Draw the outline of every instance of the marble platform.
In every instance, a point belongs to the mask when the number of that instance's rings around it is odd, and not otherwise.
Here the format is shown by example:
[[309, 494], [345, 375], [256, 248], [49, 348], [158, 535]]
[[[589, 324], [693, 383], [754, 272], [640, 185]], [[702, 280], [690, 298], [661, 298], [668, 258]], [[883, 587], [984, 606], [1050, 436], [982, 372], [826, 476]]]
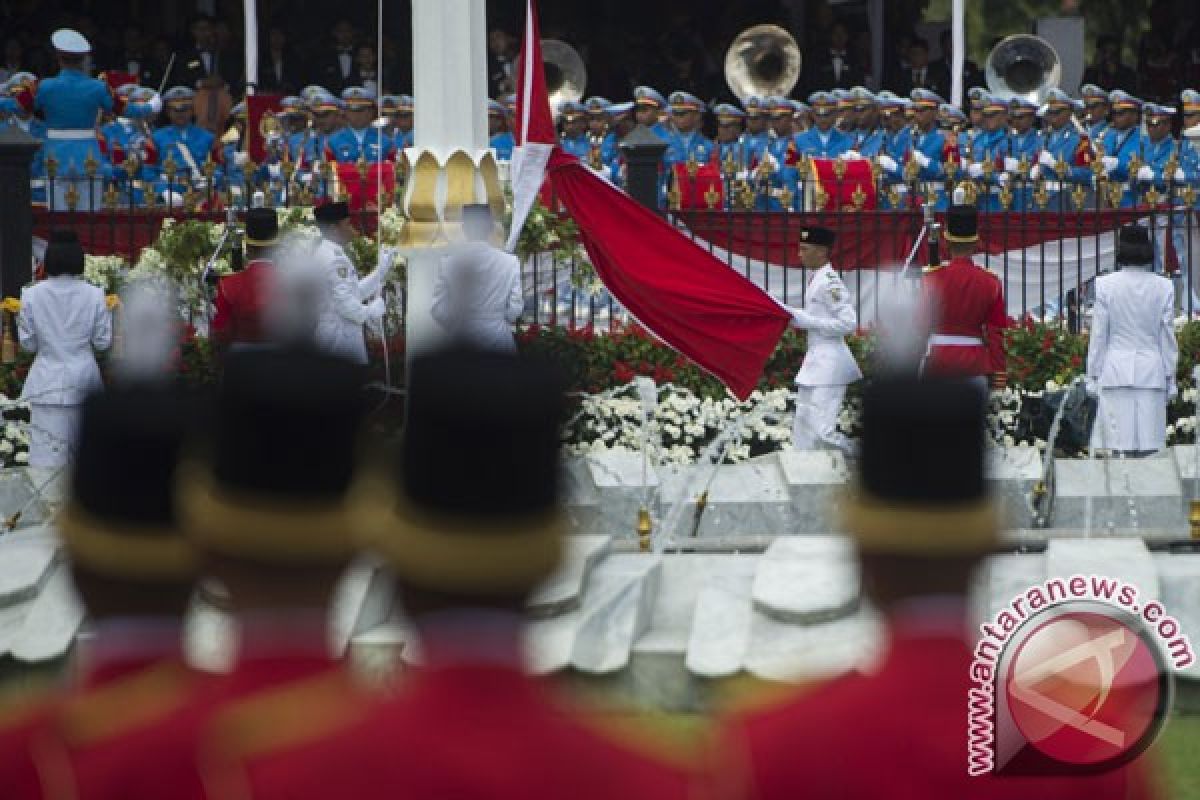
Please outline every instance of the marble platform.
[[[529, 664], [539, 673], [604, 687], [634, 702], [663, 709], [692, 710], [707, 708], [724, 680], [748, 675], [771, 681], [808, 682], [871, 666], [879, 660], [885, 640], [880, 616], [863, 597], [852, 542], [835, 534], [777, 537], [764, 551], [752, 553], [632, 553], [612, 536], [597, 534], [570, 536], [567, 562], [532, 597], [526, 643]], [[1140, 539], [1126, 538], [1051, 539], [1040, 552], [1000, 554], [987, 560], [976, 577], [970, 605], [976, 622], [990, 618], [1024, 590], [1053, 576], [1099, 573], [1136, 583], [1145, 598], [1158, 598], [1194, 640], [1200, 642], [1200, 552], [1150, 551]], [[62, 662], [88, 630], [52, 531], [41, 528], [0, 537], [0, 661], [26, 666]], [[391, 576], [380, 562], [364, 556], [347, 571], [332, 607], [330, 650], [348, 654], [359, 672], [385, 682], [406, 663], [421, 663], [420, 646], [393, 597]], [[225, 614], [198, 602], [188, 621], [188, 655], [198, 665], [215, 672], [229, 667], [238, 626]], [[1200, 698], [1199, 662], [1179, 674], [1178, 702], [1183, 706]]]

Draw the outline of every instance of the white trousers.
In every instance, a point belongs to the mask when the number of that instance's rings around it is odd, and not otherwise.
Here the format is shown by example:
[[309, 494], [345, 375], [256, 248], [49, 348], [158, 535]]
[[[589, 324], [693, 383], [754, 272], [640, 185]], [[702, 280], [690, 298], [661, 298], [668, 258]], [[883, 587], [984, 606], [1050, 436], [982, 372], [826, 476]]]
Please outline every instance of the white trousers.
[[53, 405], [33, 403], [31, 409], [29, 467], [56, 469], [66, 465], [75, 448], [81, 405]]
[[1096, 449], [1123, 451], [1157, 451], [1165, 448], [1166, 430], [1166, 391], [1158, 389], [1118, 388], [1103, 388], [1099, 393], [1098, 411], [1091, 438], [1091, 446]]
[[796, 386], [796, 411], [793, 424], [793, 447], [798, 450], [839, 449], [849, 453], [852, 449], [850, 441], [837, 430], [837, 424], [847, 386]]

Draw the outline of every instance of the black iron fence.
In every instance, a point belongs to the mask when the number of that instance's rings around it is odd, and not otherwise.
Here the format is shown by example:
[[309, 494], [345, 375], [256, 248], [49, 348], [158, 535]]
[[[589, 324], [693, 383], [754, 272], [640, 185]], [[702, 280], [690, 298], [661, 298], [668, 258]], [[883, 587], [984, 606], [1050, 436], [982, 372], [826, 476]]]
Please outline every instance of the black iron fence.
[[[869, 324], [895, 281], [918, 276], [928, 262], [926, 209], [943, 209], [951, 198], [976, 204], [981, 212], [981, 252], [976, 258], [1002, 280], [1011, 317], [1033, 316], [1076, 329], [1085, 323], [1089, 287], [1096, 276], [1115, 267], [1115, 230], [1135, 221], [1151, 228], [1155, 243], [1156, 269], [1173, 277], [1180, 314], [1200, 313], [1200, 205], [1195, 188], [1164, 169], [1165, 182], [1112, 181], [1091, 167], [1085, 182], [1076, 168], [1021, 169], [1004, 180], [994, 171], [974, 178], [947, 165], [939, 180], [924, 181], [910, 168], [899, 178], [882, 173], [874, 162], [837, 162], [821, 165], [809, 160], [788, 173], [691, 170], [686, 164], [672, 172], [666, 196], [668, 219], [705, 250], [784, 302], [802, 306], [810, 274], [798, 258], [801, 228], [817, 223], [839, 233], [832, 260], [853, 292], [861, 322]], [[350, 197], [333, 164], [318, 164], [309, 173], [244, 163], [239, 191], [232, 171], [219, 181], [214, 164], [205, 162], [197, 176], [164, 167], [159, 182], [140, 179], [132, 166], [122, 175], [102, 174], [92, 165], [80, 176], [62, 177], [48, 168], [45, 189], [51, 206], [34, 208], [34, 232], [43, 236], [58, 226], [76, 229], [90, 254], [121, 256], [130, 266], [158, 235], [165, 218], [225, 221], [230, 213], [239, 219], [247, 205], [286, 208], [311, 205], [322, 197]], [[597, 280], [582, 248], [566, 248], [523, 257], [528, 320], [539, 324], [605, 330], [628, 321], [622, 309]], [[398, 204], [403, 190], [402, 175], [395, 189], [358, 196], [354, 218], [360, 230], [371, 236], [378, 226], [379, 210]], [[365, 163], [359, 165], [360, 185], [372, 188]]]

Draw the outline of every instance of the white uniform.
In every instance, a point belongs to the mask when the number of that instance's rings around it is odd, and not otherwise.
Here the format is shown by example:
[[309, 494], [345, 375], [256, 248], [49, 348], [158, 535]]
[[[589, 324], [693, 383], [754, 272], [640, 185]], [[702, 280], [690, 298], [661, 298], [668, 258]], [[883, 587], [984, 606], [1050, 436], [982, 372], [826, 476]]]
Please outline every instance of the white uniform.
[[519, 261], [515, 256], [481, 242], [471, 242], [443, 260], [435, 288], [432, 311], [433, 319], [452, 336], [479, 347], [509, 353], [517, 352], [511, 327], [519, 318], [524, 308]]
[[1087, 380], [1099, 393], [1098, 411], [1091, 442], [1093, 447], [1108, 450], [1149, 452], [1165, 447], [1166, 408], [1169, 394], [1174, 392], [1178, 350], [1173, 327], [1174, 289], [1170, 280], [1152, 273], [1148, 268], [1126, 267], [1096, 280], [1096, 295], [1087, 364]]
[[367, 301], [381, 289], [386, 268], [382, 265], [365, 278], [360, 279], [354, 266], [341, 246], [329, 240], [323, 240], [313, 253], [324, 274], [328, 293], [318, 315], [316, 335], [317, 345], [323, 350], [360, 364], [366, 364], [368, 359], [363, 326], [370, 321], [375, 321]]
[[856, 313], [850, 301], [850, 294], [836, 272], [827, 264], [813, 276], [806, 291], [806, 309], [791, 308], [795, 326], [808, 331], [806, 354], [801, 368], [794, 379], [797, 386], [796, 412], [793, 428], [793, 447], [802, 450], [818, 449], [821, 445], [846, 450], [850, 450], [850, 443], [836, 428], [847, 385], [862, 378], [862, 374], [844, 338], [855, 331], [857, 324]]
[[30, 466], [55, 469], [66, 463], [73, 448], [80, 406], [88, 393], [101, 386], [101, 375], [92, 349], [106, 350], [112, 342], [112, 321], [103, 290], [73, 276], [56, 276], [23, 290], [18, 321], [19, 342], [23, 350], [37, 353], [20, 396], [31, 404]]

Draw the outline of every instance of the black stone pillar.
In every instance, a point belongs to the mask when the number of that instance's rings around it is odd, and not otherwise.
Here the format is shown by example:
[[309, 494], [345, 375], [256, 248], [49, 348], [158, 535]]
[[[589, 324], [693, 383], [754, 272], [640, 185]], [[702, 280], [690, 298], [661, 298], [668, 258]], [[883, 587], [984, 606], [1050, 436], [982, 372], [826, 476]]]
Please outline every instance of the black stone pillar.
[[626, 174], [625, 187], [628, 194], [647, 208], [659, 214], [659, 172], [663, 157], [668, 145], [644, 125], [640, 125], [618, 144], [626, 163]]
[[41, 144], [18, 127], [10, 125], [0, 129], [0, 297], [18, 297], [22, 287], [31, 280], [32, 238], [33, 221], [30, 183], [32, 158]]

